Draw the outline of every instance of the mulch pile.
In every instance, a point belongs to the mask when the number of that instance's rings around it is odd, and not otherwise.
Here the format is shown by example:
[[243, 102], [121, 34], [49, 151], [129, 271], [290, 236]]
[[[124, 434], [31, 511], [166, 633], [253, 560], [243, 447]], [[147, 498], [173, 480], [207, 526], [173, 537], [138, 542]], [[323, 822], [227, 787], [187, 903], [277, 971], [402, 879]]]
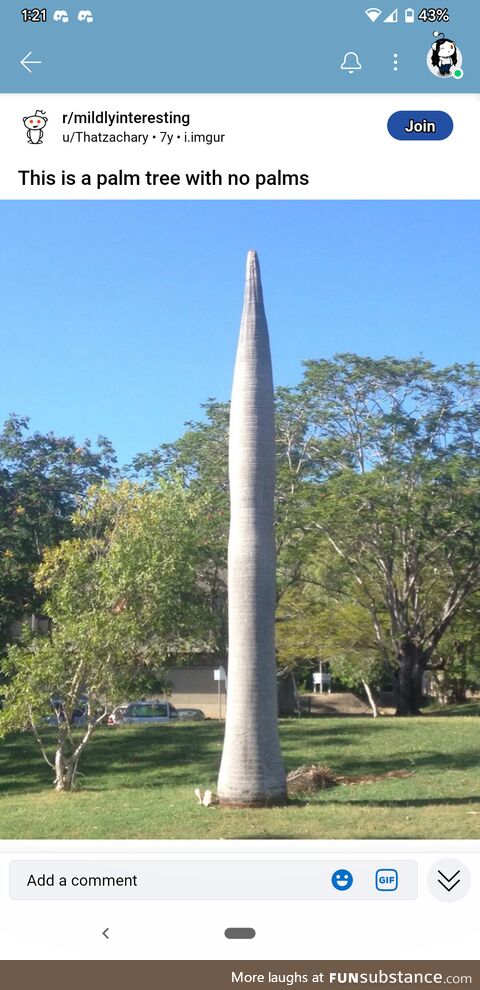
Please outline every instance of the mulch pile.
[[413, 775], [415, 771], [403, 770], [395, 770], [376, 775], [350, 776], [337, 775], [327, 767], [313, 764], [309, 766], [302, 766], [287, 775], [287, 787], [289, 796], [301, 793], [310, 793], [340, 785], [348, 785], [368, 783], [390, 778], [405, 778]]

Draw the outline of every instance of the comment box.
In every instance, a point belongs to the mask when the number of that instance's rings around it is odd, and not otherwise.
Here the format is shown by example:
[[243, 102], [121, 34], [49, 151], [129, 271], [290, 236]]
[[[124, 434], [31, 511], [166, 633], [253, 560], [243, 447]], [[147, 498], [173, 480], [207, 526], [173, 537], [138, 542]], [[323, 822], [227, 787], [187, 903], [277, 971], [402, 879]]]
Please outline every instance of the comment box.
[[[347, 859], [329, 860], [266, 861], [254, 860], [185, 860], [123, 861], [96, 860], [72, 861], [17, 860], [10, 863], [10, 898], [16, 900], [284, 900], [412, 900], [418, 896], [418, 870], [416, 861], [392, 860], [387, 856], [385, 860], [357, 861]], [[381, 876], [390, 882], [379, 882]]]

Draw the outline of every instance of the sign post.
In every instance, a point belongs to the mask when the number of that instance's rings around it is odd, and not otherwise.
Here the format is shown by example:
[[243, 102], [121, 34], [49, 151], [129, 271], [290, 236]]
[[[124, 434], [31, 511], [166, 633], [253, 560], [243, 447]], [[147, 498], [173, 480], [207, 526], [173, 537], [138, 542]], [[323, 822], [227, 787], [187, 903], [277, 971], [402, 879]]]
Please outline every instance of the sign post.
[[218, 704], [219, 712], [218, 716], [220, 721], [222, 717], [222, 699], [221, 686], [224, 681], [226, 689], [227, 679], [225, 669], [221, 666], [214, 670], [214, 678], [218, 683]]

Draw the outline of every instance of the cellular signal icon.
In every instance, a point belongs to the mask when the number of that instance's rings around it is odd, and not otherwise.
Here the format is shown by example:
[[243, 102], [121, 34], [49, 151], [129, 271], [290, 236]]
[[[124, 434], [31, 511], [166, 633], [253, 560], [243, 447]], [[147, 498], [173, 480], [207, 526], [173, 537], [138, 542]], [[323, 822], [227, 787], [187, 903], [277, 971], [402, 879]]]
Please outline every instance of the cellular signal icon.
[[372, 8], [374, 7], [366, 9], [365, 13], [373, 23], [381, 16], [382, 12], [379, 8]]

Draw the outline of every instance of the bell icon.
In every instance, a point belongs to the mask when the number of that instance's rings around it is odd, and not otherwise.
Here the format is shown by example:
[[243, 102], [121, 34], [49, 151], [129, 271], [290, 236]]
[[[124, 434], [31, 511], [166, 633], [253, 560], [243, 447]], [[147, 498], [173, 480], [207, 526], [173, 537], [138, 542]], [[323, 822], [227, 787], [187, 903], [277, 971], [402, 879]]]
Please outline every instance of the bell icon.
[[354, 52], [347, 52], [344, 57], [341, 69], [347, 71], [352, 74], [356, 71], [361, 70], [362, 66], [360, 62], [358, 54]]

